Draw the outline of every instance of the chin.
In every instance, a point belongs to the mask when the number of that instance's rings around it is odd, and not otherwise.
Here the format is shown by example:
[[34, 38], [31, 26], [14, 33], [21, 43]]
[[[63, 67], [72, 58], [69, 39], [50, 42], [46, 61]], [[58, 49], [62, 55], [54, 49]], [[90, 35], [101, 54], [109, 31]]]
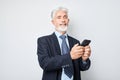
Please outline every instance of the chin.
[[68, 27], [69, 26], [60, 26], [56, 29], [61, 32], [66, 32]]

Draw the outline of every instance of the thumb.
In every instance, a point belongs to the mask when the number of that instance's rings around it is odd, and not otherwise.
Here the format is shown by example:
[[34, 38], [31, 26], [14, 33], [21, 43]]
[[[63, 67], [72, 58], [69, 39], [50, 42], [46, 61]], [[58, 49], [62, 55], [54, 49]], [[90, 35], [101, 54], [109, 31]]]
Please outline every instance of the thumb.
[[73, 46], [76, 47], [79, 45], [79, 44], [78, 43]]

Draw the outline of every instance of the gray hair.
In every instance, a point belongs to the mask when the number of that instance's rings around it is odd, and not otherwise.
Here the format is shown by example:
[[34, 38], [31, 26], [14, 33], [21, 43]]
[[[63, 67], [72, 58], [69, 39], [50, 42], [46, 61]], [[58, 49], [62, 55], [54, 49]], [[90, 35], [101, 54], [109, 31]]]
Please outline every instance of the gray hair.
[[51, 18], [53, 19], [57, 11], [61, 10], [66, 12], [68, 15], [68, 9], [63, 7], [59, 7], [55, 9], [51, 12]]

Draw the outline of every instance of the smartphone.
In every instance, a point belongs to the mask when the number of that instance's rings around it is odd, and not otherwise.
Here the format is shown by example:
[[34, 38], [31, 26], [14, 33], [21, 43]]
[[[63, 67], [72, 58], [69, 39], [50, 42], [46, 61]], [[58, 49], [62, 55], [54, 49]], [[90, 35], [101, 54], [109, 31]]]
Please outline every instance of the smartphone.
[[81, 44], [81, 46], [85, 46], [84, 47], [90, 44], [91, 40], [85, 39]]

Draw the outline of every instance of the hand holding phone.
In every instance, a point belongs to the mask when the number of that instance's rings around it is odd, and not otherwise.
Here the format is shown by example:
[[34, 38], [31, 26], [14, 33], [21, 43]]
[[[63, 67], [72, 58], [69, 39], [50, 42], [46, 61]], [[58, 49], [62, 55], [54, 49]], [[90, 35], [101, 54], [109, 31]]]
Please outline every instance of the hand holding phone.
[[89, 40], [85, 39], [81, 44], [81, 46], [82, 46], [86, 48], [85, 49], [84, 54], [83, 53], [82, 59], [85, 61], [88, 59], [91, 53], [90, 47], [85, 47], [85, 46], [88, 46], [90, 44], [91, 40]]

